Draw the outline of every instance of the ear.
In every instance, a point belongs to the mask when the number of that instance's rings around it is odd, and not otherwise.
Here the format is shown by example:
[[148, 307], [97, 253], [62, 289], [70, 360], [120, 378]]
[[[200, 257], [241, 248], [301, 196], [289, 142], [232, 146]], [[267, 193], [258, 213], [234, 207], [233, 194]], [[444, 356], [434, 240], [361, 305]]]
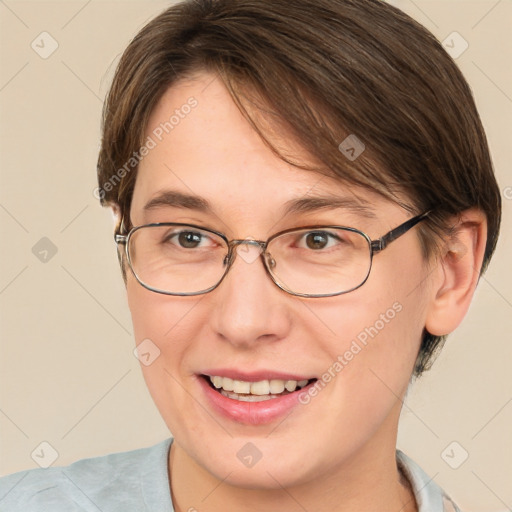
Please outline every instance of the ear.
[[449, 334], [460, 324], [468, 309], [478, 282], [487, 240], [487, 222], [484, 213], [477, 209], [470, 209], [463, 212], [452, 220], [453, 234], [446, 239], [442, 251], [436, 263], [437, 267], [434, 273], [433, 287], [428, 308], [425, 329], [433, 335], [438, 336]]

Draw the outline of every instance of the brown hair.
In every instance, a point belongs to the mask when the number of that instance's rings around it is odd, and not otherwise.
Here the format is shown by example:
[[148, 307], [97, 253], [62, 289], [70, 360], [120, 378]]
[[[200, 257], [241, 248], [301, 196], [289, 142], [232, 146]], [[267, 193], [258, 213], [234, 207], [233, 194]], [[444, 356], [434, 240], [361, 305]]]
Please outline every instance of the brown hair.
[[[138, 149], [143, 146], [148, 117], [166, 89], [175, 82], [201, 70], [213, 71], [223, 80], [239, 108], [270, 148], [283, 159], [300, 167], [328, 174], [346, 182], [366, 187], [395, 202], [401, 193], [412, 202], [403, 206], [412, 212], [434, 211], [417, 229], [426, 258], [434, 253], [441, 235], [449, 231], [448, 219], [471, 207], [480, 208], [487, 217], [488, 235], [482, 271], [486, 268], [496, 245], [501, 215], [501, 197], [494, 175], [485, 134], [469, 87], [458, 68], [433, 35], [403, 12], [379, 0], [188, 0], [172, 6], [147, 24], [130, 43], [122, 56], [104, 106], [102, 142], [98, 162], [98, 193], [102, 204], [119, 207], [125, 227], [130, 227], [130, 205], [137, 173]], [[321, 165], [315, 168], [295, 161], [271, 144], [262, 123], [266, 119], [282, 124]], [[429, 368], [445, 337], [434, 336], [425, 331], [415, 367], [415, 376]], [[349, 159], [337, 147], [351, 133], [366, 144], [364, 152], [355, 160]]]

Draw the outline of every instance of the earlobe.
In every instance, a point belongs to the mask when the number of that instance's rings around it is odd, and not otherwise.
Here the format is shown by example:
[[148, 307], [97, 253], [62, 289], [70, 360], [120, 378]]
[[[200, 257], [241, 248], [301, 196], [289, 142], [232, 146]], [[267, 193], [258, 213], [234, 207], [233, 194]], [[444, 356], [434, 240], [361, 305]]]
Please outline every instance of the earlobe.
[[487, 235], [487, 223], [484, 213], [476, 209], [471, 209], [463, 212], [453, 221], [453, 235], [446, 239], [443, 250], [436, 263], [437, 267], [433, 273], [436, 277], [434, 280], [427, 312], [426, 325], [426, 330], [437, 337], [451, 333], [460, 324], [468, 309], [478, 282], [486, 245]]

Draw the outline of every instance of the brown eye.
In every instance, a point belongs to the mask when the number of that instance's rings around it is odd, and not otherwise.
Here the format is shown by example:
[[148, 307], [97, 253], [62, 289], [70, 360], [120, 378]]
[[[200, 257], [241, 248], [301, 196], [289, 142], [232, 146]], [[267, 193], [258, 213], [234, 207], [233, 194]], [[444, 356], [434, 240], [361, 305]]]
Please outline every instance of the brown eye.
[[308, 233], [305, 238], [306, 244], [308, 248], [313, 249], [323, 249], [328, 244], [328, 240], [329, 236], [325, 233], [317, 232]]
[[178, 235], [178, 241], [181, 246], [185, 248], [196, 248], [201, 242], [202, 237], [199, 233], [191, 232], [180, 232]]

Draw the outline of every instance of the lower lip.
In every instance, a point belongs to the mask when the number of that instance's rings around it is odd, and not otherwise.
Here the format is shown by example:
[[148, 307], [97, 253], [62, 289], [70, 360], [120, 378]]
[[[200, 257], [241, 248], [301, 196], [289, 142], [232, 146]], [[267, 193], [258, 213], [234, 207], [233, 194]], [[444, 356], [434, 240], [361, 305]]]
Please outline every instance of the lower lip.
[[204, 376], [200, 376], [198, 380], [209, 403], [214, 410], [230, 420], [246, 424], [255, 425], [268, 424], [290, 413], [293, 408], [300, 405], [299, 398], [300, 394], [308, 391], [308, 387], [314, 385], [314, 381], [301, 389], [278, 397], [258, 402], [248, 402], [240, 401], [226, 397], [211, 387]]

